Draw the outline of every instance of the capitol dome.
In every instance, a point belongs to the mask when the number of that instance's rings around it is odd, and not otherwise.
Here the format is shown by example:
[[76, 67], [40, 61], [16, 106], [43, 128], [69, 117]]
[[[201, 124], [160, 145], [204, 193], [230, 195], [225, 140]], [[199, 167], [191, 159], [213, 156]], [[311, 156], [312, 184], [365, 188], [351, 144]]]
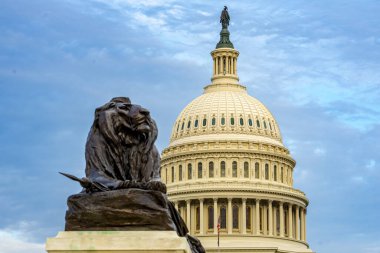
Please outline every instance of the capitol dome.
[[203, 94], [196, 98], [184, 108], [174, 123], [169, 144], [162, 152], [161, 165], [161, 178], [167, 186], [167, 194], [186, 223], [191, 234], [199, 238], [208, 252], [242, 252], [303, 253], [312, 252], [306, 241], [306, 211], [309, 202], [304, 193], [293, 187], [293, 174], [296, 163], [283, 143], [279, 126], [272, 114], [259, 100], [249, 95], [245, 86], [240, 84], [237, 72], [237, 61], [239, 53], [233, 46], [229, 39], [228, 25], [223, 24], [219, 42], [211, 54], [213, 60], [211, 84], [205, 86]]
[[236, 139], [257, 141], [274, 144], [283, 147], [280, 130], [276, 121], [268, 109], [257, 99], [248, 95], [245, 87], [241, 85], [236, 85], [230, 86], [210, 85], [205, 88], [204, 94], [196, 98], [184, 108], [177, 119], [172, 131], [170, 146], [174, 146], [183, 143], [196, 141], [197, 139], [203, 141], [217, 139]]

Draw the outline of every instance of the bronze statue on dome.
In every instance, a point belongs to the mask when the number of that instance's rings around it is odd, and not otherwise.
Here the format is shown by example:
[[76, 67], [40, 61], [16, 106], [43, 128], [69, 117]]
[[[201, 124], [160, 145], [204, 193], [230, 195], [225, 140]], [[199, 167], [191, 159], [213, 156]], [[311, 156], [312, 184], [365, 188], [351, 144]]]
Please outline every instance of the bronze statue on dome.
[[227, 29], [229, 25], [230, 17], [229, 15], [227, 6], [224, 6], [224, 8], [222, 12], [221, 11], [220, 22], [222, 24], [222, 28], [226, 28]]

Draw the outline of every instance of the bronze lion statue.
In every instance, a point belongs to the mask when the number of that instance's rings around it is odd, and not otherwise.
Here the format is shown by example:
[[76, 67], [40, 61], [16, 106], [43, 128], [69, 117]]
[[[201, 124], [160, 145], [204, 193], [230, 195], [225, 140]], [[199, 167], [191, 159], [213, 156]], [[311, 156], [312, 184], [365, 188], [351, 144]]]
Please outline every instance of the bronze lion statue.
[[72, 179], [80, 182], [86, 192], [103, 191], [113, 190], [127, 188], [138, 188], [156, 190], [166, 193], [166, 187], [160, 180], [160, 155], [154, 143], [158, 134], [156, 123], [151, 117], [149, 111], [141, 106], [132, 104], [129, 98], [123, 97], [115, 97], [109, 102], [95, 110], [95, 118], [87, 138], [85, 151], [86, 163], [86, 167], [85, 171], [86, 177], [80, 179], [68, 174], [60, 173]]

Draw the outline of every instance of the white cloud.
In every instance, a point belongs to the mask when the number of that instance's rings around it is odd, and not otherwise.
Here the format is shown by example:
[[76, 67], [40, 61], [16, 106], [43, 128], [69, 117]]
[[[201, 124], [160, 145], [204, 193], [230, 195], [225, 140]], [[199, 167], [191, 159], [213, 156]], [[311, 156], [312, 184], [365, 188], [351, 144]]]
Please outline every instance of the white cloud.
[[369, 171], [373, 171], [374, 170], [376, 165], [376, 161], [374, 159], [370, 159], [366, 164], [365, 166], [367, 170], [368, 169]]
[[318, 156], [322, 156], [325, 155], [326, 151], [325, 149], [321, 148], [315, 148], [313, 152], [314, 152], [314, 154]]
[[0, 229], [0, 253], [41, 253], [45, 252], [45, 245], [41, 243], [37, 243], [33, 242], [30, 234], [31, 232], [31, 227], [34, 224], [30, 222], [21, 222], [16, 225], [11, 227]]

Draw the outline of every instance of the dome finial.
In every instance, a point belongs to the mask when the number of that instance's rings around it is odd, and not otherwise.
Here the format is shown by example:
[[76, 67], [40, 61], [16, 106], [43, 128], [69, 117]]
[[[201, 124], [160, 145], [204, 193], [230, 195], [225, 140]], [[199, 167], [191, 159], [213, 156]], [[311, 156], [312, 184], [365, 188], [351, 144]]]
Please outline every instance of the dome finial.
[[220, 40], [216, 46], [216, 48], [234, 48], [233, 44], [232, 43], [229, 39], [229, 37], [230, 33], [229, 33], [228, 29], [230, 18], [227, 6], [224, 6], [224, 8], [222, 12], [221, 11], [220, 22], [222, 25], [222, 29], [220, 33]]

